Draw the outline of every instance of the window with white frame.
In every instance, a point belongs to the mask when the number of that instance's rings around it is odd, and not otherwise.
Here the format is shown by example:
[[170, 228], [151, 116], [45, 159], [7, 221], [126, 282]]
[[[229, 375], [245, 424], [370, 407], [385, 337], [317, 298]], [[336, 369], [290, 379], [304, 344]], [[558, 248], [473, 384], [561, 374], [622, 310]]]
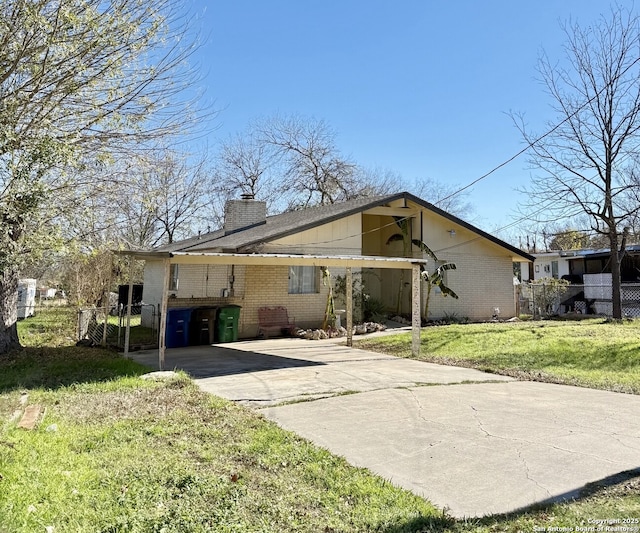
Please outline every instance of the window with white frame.
[[179, 273], [179, 265], [175, 264], [170, 264], [169, 287], [169, 291], [177, 291], [179, 283], [178, 277]]
[[318, 277], [317, 268], [312, 266], [289, 266], [289, 294], [299, 294], [318, 293]]

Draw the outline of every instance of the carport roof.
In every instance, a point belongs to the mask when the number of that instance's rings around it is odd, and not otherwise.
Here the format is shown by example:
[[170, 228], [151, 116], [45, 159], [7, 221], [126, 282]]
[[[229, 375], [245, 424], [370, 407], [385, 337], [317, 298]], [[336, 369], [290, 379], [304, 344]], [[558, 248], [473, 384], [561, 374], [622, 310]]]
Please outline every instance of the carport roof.
[[173, 264], [177, 264], [266, 265], [313, 266], [400, 269], [410, 269], [415, 265], [426, 265], [428, 260], [413, 258], [366, 256], [328, 255], [269, 254], [249, 254], [206, 252], [148, 252], [120, 251], [120, 255], [128, 255], [141, 260], [168, 260]]

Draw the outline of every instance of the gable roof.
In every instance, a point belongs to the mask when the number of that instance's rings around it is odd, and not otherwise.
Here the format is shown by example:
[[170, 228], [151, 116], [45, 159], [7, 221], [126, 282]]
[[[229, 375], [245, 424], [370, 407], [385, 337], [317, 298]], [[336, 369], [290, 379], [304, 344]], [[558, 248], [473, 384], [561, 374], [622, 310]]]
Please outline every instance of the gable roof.
[[267, 217], [265, 224], [255, 226], [226, 235], [223, 229], [194, 237], [154, 249], [158, 252], [184, 252], [226, 251], [241, 252], [259, 244], [281, 238], [341, 219], [376, 207], [383, 206], [398, 200], [410, 201], [459, 225], [529, 261], [533, 261], [534, 257], [433, 205], [407, 192], [401, 192], [396, 194], [364, 197], [335, 204], [318, 206]]

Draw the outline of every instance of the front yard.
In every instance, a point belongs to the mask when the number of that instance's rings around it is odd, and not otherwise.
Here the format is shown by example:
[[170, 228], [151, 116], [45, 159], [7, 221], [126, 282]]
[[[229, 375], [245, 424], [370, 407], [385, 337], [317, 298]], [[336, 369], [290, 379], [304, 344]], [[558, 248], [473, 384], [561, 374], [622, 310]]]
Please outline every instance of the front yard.
[[[574, 385], [636, 394], [640, 394], [640, 320], [615, 323], [602, 319], [591, 319], [580, 321], [533, 321], [510, 323], [493, 323], [439, 326], [423, 328], [421, 334], [421, 353], [418, 359], [436, 363], [470, 367], [524, 379]], [[411, 358], [411, 334], [402, 334], [358, 340], [354, 345], [360, 348], [383, 352], [400, 357]]]
[[[454, 520], [422, 499], [361, 468], [357, 468], [268, 421], [257, 412], [201, 392], [186, 375], [167, 382], [151, 382], [139, 378], [147, 369], [110, 351], [65, 345], [62, 336], [47, 345], [31, 330], [29, 335], [36, 346], [0, 360], [0, 532], [236, 532], [461, 532], [526, 531], [589, 527], [593, 519], [631, 519], [640, 515], [640, 478], [629, 475], [614, 486], [587, 486], [578, 501], [505, 516], [495, 516], [477, 520]], [[431, 328], [424, 330], [425, 356], [514, 372], [541, 372], [574, 377], [584, 375], [613, 387], [638, 391], [638, 324], [616, 326], [596, 322], [571, 325], [540, 323]], [[23, 411], [25, 403], [44, 406], [44, 415], [35, 431], [16, 428], [15, 413]], [[410, 335], [359, 341], [403, 354], [410, 350]], [[517, 367], [509, 354], [518, 350], [528, 362]], [[587, 354], [586, 359], [578, 355], [572, 346]], [[23, 336], [29, 323], [20, 324]]]

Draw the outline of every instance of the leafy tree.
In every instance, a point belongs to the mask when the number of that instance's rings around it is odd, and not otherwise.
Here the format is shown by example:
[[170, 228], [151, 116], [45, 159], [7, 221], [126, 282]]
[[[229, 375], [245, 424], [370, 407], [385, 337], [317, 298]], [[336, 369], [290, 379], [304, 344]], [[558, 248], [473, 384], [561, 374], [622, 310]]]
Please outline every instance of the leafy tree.
[[622, 318], [620, 265], [631, 224], [640, 210], [638, 180], [633, 177], [640, 136], [640, 60], [637, 55], [640, 44], [640, 19], [622, 7], [614, 7], [609, 18], [603, 16], [597, 23], [586, 27], [570, 22], [563, 27], [567, 37], [566, 63], [557, 63], [544, 56], [540, 62], [539, 69], [543, 81], [554, 102], [559, 121], [549, 127], [549, 132], [540, 138], [527, 132], [523, 123], [516, 121], [525, 139], [531, 146], [531, 163], [539, 171], [527, 193], [530, 200], [529, 211], [546, 214], [548, 219], [559, 220], [586, 214], [593, 232], [606, 236], [611, 252], [611, 268], [613, 284], [613, 318]]
[[189, 101], [179, 95], [195, 79], [185, 63], [191, 49], [191, 42], [178, 5], [174, 0], [143, 1], [136, 0], [0, 0], [0, 354], [19, 346], [16, 327], [16, 293], [18, 276], [25, 259], [38, 245], [38, 236], [31, 230], [47, 227], [36, 223], [41, 219], [54, 220], [54, 215], [44, 212], [42, 208], [53, 206], [69, 192], [93, 189], [92, 184], [81, 179], [86, 168], [130, 155], [130, 150], [144, 148], [147, 142], [180, 130], [194, 117]]
[[549, 244], [548, 249], [551, 250], [574, 250], [588, 248], [590, 240], [588, 234], [574, 229], [566, 229], [566, 230], [555, 232]]

